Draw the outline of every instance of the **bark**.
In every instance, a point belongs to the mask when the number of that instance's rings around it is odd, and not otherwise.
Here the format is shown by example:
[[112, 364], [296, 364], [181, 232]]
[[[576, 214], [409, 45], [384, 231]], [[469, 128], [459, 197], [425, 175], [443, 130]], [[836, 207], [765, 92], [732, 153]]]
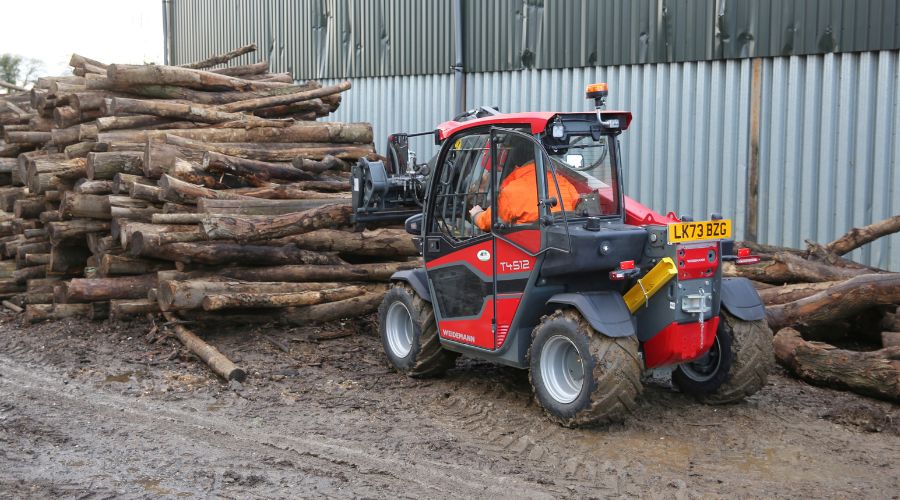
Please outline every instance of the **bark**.
[[282, 83], [250, 81], [206, 71], [168, 66], [154, 65], [131, 65], [111, 64], [107, 69], [108, 79], [115, 85], [123, 86], [140, 85], [173, 85], [186, 87], [198, 90], [230, 90], [253, 91], [286, 86]]
[[248, 111], [275, 106], [291, 104], [299, 101], [303, 101], [340, 93], [350, 89], [352, 85], [347, 80], [339, 84], [290, 94], [252, 99], [244, 100], [218, 106], [217, 109], [228, 112]]
[[761, 290], [757, 290], [760, 297], [766, 306], [784, 304], [805, 298], [827, 289], [841, 282], [839, 281], [828, 281], [816, 283], [799, 283], [767, 288]]
[[361, 316], [375, 312], [381, 303], [384, 296], [383, 290], [376, 292], [370, 292], [360, 296], [344, 300], [323, 304], [287, 309], [279, 315], [281, 320], [293, 325], [306, 325], [312, 322], [327, 322], [347, 318]]
[[245, 381], [246, 377], [246, 372], [239, 368], [224, 355], [216, 349], [203, 341], [192, 332], [183, 326], [177, 323], [178, 319], [174, 314], [168, 313], [164, 313], [165, 318], [169, 321], [168, 327], [170, 327], [181, 343], [202, 360], [217, 374], [227, 380]]
[[895, 233], [900, 231], [900, 215], [896, 215], [887, 219], [859, 228], [854, 228], [844, 235], [825, 245], [826, 250], [839, 256], [850, 252], [883, 236]]
[[317, 82], [312, 81], [299, 85], [289, 85], [252, 92], [238, 91], [216, 92], [200, 91], [173, 85], [126, 85], [118, 86], [106, 78], [86, 81], [87, 90], [125, 91], [132, 94], [159, 99], [177, 99], [201, 104], [212, 105], [224, 104], [237, 101], [266, 96], [289, 94], [321, 87]]
[[210, 189], [202, 186], [186, 182], [164, 173], [157, 184], [161, 190], [161, 199], [182, 203], [194, 204], [198, 198], [229, 199], [247, 199], [248, 197], [226, 191]]
[[291, 265], [272, 267], [253, 267], [225, 268], [218, 271], [223, 277], [248, 281], [319, 282], [317, 281], [346, 282], [350, 281], [359, 282], [366, 281], [387, 282], [394, 273], [403, 270], [410, 270], [421, 266], [421, 262], [399, 262], [395, 263], [386, 263], [351, 265]]
[[228, 200], [198, 199], [198, 211], [206, 214], [225, 215], [282, 215], [307, 210], [342, 201], [349, 202], [349, 198], [343, 195], [326, 194], [309, 192], [314, 195], [318, 195], [320, 198], [293, 200], [272, 200], [262, 199]]
[[799, 256], [788, 253], [776, 253], [771, 261], [765, 261], [758, 264], [741, 266], [726, 263], [723, 270], [726, 276], [739, 276], [758, 281], [775, 284], [806, 282], [838, 281], [872, 273], [865, 269], [855, 269], [832, 266], [818, 262], [806, 260]]
[[129, 195], [132, 186], [136, 183], [140, 183], [149, 184], [155, 186], [156, 183], [150, 179], [146, 179], [142, 176], [133, 174], [117, 173], [112, 180], [111, 187], [112, 185], [112, 192], [117, 195]]
[[267, 119], [246, 114], [229, 112], [201, 105], [195, 105], [169, 101], [135, 99], [115, 97], [107, 100], [106, 105], [107, 114], [115, 116], [129, 114], [138, 114], [151, 115], [164, 118], [205, 123], [241, 122], [246, 127], [289, 127], [294, 120]]
[[318, 229], [339, 227], [349, 225], [352, 212], [352, 207], [348, 204], [333, 204], [300, 212], [278, 216], [208, 216], [201, 222], [204, 231], [210, 239], [228, 239], [242, 241], [256, 241], [264, 239], [270, 239], [308, 232]]
[[341, 264], [341, 260], [334, 257], [313, 252], [302, 250], [293, 245], [280, 247], [249, 245], [230, 243], [201, 242], [203, 243], [173, 243], [154, 247], [145, 245], [140, 256], [190, 264], [221, 265], [230, 264], [279, 265], [302, 264]]
[[25, 322], [31, 324], [42, 321], [75, 317], [89, 317], [91, 310], [91, 304], [28, 304], [25, 309]]
[[374, 148], [370, 145], [346, 145], [326, 143], [277, 143], [273, 142], [265, 144], [251, 143], [217, 142], [206, 142], [173, 134], [167, 134], [164, 139], [167, 144], [204, 151], [212, 151], [232, 156], [263, 161], [290, 161], [298, 157], [320, 160], [328, 156], [332, 156], [345, 160], [356, 160], [361, 157], [366, 157], [374, 153]]
[[111, 300], [109, 303], [109, 313], [110, 319], [120, 319], [148, 314], [155, 314], [161, 312], [157, 302], [146, 299], [125, 299], [123, 300]]
[[84, 238], [86, 234], [96, 232], [107, 232], [111, 229], [109, 221], [88, 219], [74, 219], [72, 220], [51, 222], [47, 223], [48, 234], [52, 244], [57, 245], [66, 241], [79, 240]]
[[24, 266], [28, 267], [40, 265], [46, 265], [50, 263], [50, 253], [29, 253], [24, 255]]
[[13, 303], [6, 300], [2, 300], [2, 305], [8, 309], [9, 309], [16, 313], [20, 313], [24, 311], [25, 310], [21, 307]]
[[259, 181], [268, 181], [275, 179], [296, 181], [301, 180], [311, 180], [315, 178], [312, 174], [299, 170], [289, 165], [276, 164], [230, 156], [214, 152], [207, 152], [204, 156], [202, 162], [202, 169], [207, 171], [223, 173], [230, 173], [236, 176], [246, 177]]
[[886, 331], [881, 333], [882, 346], [885, 348], [894, 347], [900, 347], [900, 332], [896, 331]]
[[109, 254], [101, 256], [98, 271], [101, 276], [128, 275], [140, 275], [174, 268], [174, 264], [170, 262], [146, 259], [128, 257], [119, 255], [112, 255]]
[[846, 351], [824, 343], [805, 341], [797, 330], [787, 327], [776, 334], [774, 341], [776, 359], [796, 376], [812, 384], [833, 388], [845, 389], [862, 394], [894, 402], [900, 402], [900, 347], [890, 347], [875, 351], [865, 352]]
[[65, 148], [70, 145], [78, 143], [80, 139], [80, 127], [74, 126], [66, 128], [57, 128], [51, 129], [51, 143], [58, 148]]
[[149, 129], [158, 128], [170, 129], [177, 128], [195, 128], [199, 126], [193, 122], [186, 122], [168, 118], [147, 114], [140, 115], [114, 116], [105, 116], [97, 118], [95, 122], [98, 133], [116, 130], [138, 129], [145, 128]]
[[76, 184], [73, 191], [77, 194], [102, 195], [112, 194], [114, 186], [113, 181], [105, 180], [95, 180], [81, 179]]
[[313, 305], [343, 300], [362, 295], [367, 292], [363, 287], [350, 286], [326, 290], [289, 293], [250, 293], [228, 294], [209, 294], [203, 300], [202, 305], [204, 310], [209, 311], [237, 308], [276, 308]]
[[[278, 143], [310, 142], [323, 143], [338, 143], [362, 145], [371, 153], [372, 133], [371, 125], [366, 123], [314, 122], [300, 122], [287, 127], [258, 127], [249, 129], [239, 128], [213, 128], [158, 130], [129, 130], [105, 132], [98, 135], [98, 142], [144, 143], [148, 140], [165, 141], [166, 134], [203, 142]], [[324, 153], [342, 157], [329, 151]], [[43, 144], [49, 137], [39, 142]], [[6, 142], [28, 142], [26, 141], [10, 141]]]
[[[111, 217], [115, 219], [126, 219], [132, 221], [137, 221], [150, 222], [152, 215], [157, 213], [161, 213], [163, 209], [151, 206], [145, 207], [122, 207], [112, 206], [110, 210]], [[140, 202], [144, 200], [136, 200]]]
[[81, 194], [73, 192], [65, 192], [60, 205], [59, 213], [64, 219], [79, 218], [88, 218], [106, 220], [111, 219], [110, 202], [110, 197], [107, 195], [99, 195]]
[[404, 230], [398, 229], [378, 229], [360, 232], [353, 232], [330, 229], [322, 229], [311, 232], [289, 236], [271, 241], [272, 245], [292, 243], [303, 249], [382, 258], [400, 259], [420, 255], [411, 235]]
[[292, 160], [292, 163], [295, 168], [312, 173], [319, 174], [330, 170], [339, 171], [349, 170], [347, 163], [329, 154], [320, 161], [313, 160], [302, 157], [297, 157]]
[[335, 289], [345, 285], [338, 283], [298, 283], [268, 282], [248, 283], [218, 279], [214, 280], [206, 279], [193, 279], [181, 281], [173, 280], [164, 280], [160, 278], [157, 290], [157, 298], [161, 311], [196, 309], [201, 308], [205, 297], [212, 294], [226, 295], [274, 293], [294, 293]]
[[133, 183], [129, 193], [132, 198], [150, 201], [159, 201], [162, 191], [159, 187], [140, 183]]
[[203, 214], [189, 213], [164, 213], [162, 214], [154, 214], [151, 218], [151, 222], [154, 224], [198, 224], [204, 216]]
[[[92, 141], [86, 141], [84, 142], [80, 142], [65, 147], [64, 152], [66, 159], [85, 158], [89, 152], [106, 152], [109, 148], [107, 144], [99, 143]], [[79, 127], [79, 141], [83, 140], [81, 137], [81, 127]]]
[[67, 282], [60, 282], [65, 292], [65, 303], [86, 302], [116, 299], [136, 299], [146, 297], [148, 290], [156, 286], [157, 280], [155, 273], [141, 275], [110, 278], [81, 279], [75, 278]]
[[14, 213], [17, 218], [31, 219], [35, 219], [39, 217], [40, 213], [44, 211], [46, 207], [46, 203], [44, 197], [41, 196], [33, 198], [25, 198], [14, 201]]
[[[256, 75], [263, 76], [268, 73], [269, 67], [269, 63], [266, 61], [260, 61], [260, 62], [237, 66], [226, 67], [209, 70], [215, 73], [231, 76], [239, 77], [243, 76], [244, 77]], [[197, 70], [202, 68], [193, 68]]]
[[33, 279], [42, 278], [46, 276], [48, 269], [48, 265], [37, 265], [35, 266], [26, 267], [16, 270], [13, 274], [13, 279], [17, 284], [24, 285], [28, 280]]
[[900, 303], [900, 272], [891, 274], [874, 274], [859, 276], [837, 284], [825, 290], [805, 298], [785, 304], [771, 306], [766, 309], [767, 320], [772, 330], [776, 331], [788, 326], [802, 327], [819, 326], [838, 319], [844, 318], [873, 306]]
[[[161, 234], [174, 233], [187, 231], [190, 232], [198, 232], [196, 227], [180, 225], [160, 225], [139, 221], [121, 220], [117, 227], [114, 227], [113, 236], [119, 239], [122, 248], [128, 249], [134, 247], [134, 240], [142, 238], [147, 239], [146, 236], [157, 236]], [[136, 252], [133, 256], [139, 256]], [[150, 238], [153, 242], [157, 240]]]
[[86, 171], [87, 178], [93, 180], [112, 180], [117, 173], [125, 173], [135, 175], [143, 175], [143, 160], [144, 154], [140, 152], [108, 152], [106, 153], [91, 153], [87, 154]]
[[25, 291], [25, 282], [23, 281], [21, 282], [14, 278], [8, 278], [4, 279], [0, 279], [0, 294], [5, 296], [20, 293]]
[[163, 174], [174, 170], [177, 161], [180, 160], [197, 163], [201, 162], [203, 158], [203, 151], [163, 144], [148, 142], [145, 147], [143, 168], [145, 177], [153, 179], [159, 179]]
[[242, 55], [250, 53], [257, 50], [256, 44], [250, 44], [245, 46], [239, 47], [231, 51], [222, 54], [218, 54], [202, 60], [182, 65], [182, 67], [196, 69], [210, 68], [217, 65], [226, 63]]
[[23, 303], [27, 305], [28, 304], [53, 304], [53, 292], [26, 292], [23, 297]]
[[247, 189], [241, 193], [245, 196], [264, 199], [297, 199], [318, 198], [320, 192], [335, 193], [347, 193], [350, 189], [349, 182], [321, 181], [302, 181], [288, 185], [279, 185], [264, 187]]

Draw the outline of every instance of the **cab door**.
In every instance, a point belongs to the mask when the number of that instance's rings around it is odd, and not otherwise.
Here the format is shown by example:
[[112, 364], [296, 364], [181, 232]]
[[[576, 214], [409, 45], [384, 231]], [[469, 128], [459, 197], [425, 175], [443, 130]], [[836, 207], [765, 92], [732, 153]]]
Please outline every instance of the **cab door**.
[[[497, 214], [504, 211], [498, 205], [498, 194], [509, 186], [503, 186], [504, 173], [534, 160], [536, 143], [527, 140], [528, 136], [482, 129], [462, 133], [447, 140], [439, 158], [432, 183], [424, 245], [425, 265], [440, 335], [442, 342], [494, 350], [502, 346], [535, 262], [534, 253], [527, 250], [541, 247], [537, 220], [521, 223], [505, 224]], [[534, 185], [533, 198], [537, 199], [538, 186]], [[482, 208], [486, 214], [476, 215]]]

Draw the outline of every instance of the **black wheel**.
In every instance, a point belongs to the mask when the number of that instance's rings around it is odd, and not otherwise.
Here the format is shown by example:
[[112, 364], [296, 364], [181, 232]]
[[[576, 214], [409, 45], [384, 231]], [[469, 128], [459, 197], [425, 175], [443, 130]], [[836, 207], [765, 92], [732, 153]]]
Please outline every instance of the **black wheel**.
[[723, 310], [721, 314], [715, 342], [708, 352], [702, 357], [694, 361], [680, 365], [673, 371], [672, 378], [674, 384], [683, 392], [691, 395], [708, 404], [724, 404], [737, 402], [761, 389], [765, 385], [768, 373], [774, 363], [773, 336], [765, 320], [751, 321], [740, 320]]
[[399, 283], [388, 291], [379, 309], [379, 331], [385, 352], [391, 364], [399, 371], [413, 377], [428, 377], [441, 375], [454, 365], [457, 354], [443, 348], [440, 344], [435, 316], [431, 304], [420, 297], [407, 284]]
[[596, 332], [576, 310], [564, 309], [544, 317], [533, 332], [530, 353], [530, 379], [537, 401], [554, 421], [568, 427], [573, 427], [621, 420], [632, 411], [643, 388], [640, 380], [642, 365], [638, 353], [639, 344], [635, 337], [610, 338]]

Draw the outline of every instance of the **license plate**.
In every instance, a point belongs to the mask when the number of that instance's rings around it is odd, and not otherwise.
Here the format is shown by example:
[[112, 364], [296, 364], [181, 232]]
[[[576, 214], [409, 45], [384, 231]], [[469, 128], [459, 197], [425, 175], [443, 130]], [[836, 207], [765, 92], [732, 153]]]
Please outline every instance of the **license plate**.
[[689, 222], [675, 223], [668, 225], [668, 239], [669, 243], [675, 243], [706, 240], [731, 239], [731, 220], [724, 220]]

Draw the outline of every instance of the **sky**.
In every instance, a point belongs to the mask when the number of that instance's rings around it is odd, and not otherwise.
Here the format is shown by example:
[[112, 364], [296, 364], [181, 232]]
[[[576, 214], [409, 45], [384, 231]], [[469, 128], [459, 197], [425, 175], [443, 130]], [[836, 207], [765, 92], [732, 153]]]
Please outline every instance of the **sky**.
[[68, 62], [72, 52], [106, 63], [162, 63], [164, 59], [164, 39], [161, 0], [24, 0], [3, 3], [0, 13], [0, 54], [9, 53], [40, 60], [44, 64], [40, 76], [70, 74]]

